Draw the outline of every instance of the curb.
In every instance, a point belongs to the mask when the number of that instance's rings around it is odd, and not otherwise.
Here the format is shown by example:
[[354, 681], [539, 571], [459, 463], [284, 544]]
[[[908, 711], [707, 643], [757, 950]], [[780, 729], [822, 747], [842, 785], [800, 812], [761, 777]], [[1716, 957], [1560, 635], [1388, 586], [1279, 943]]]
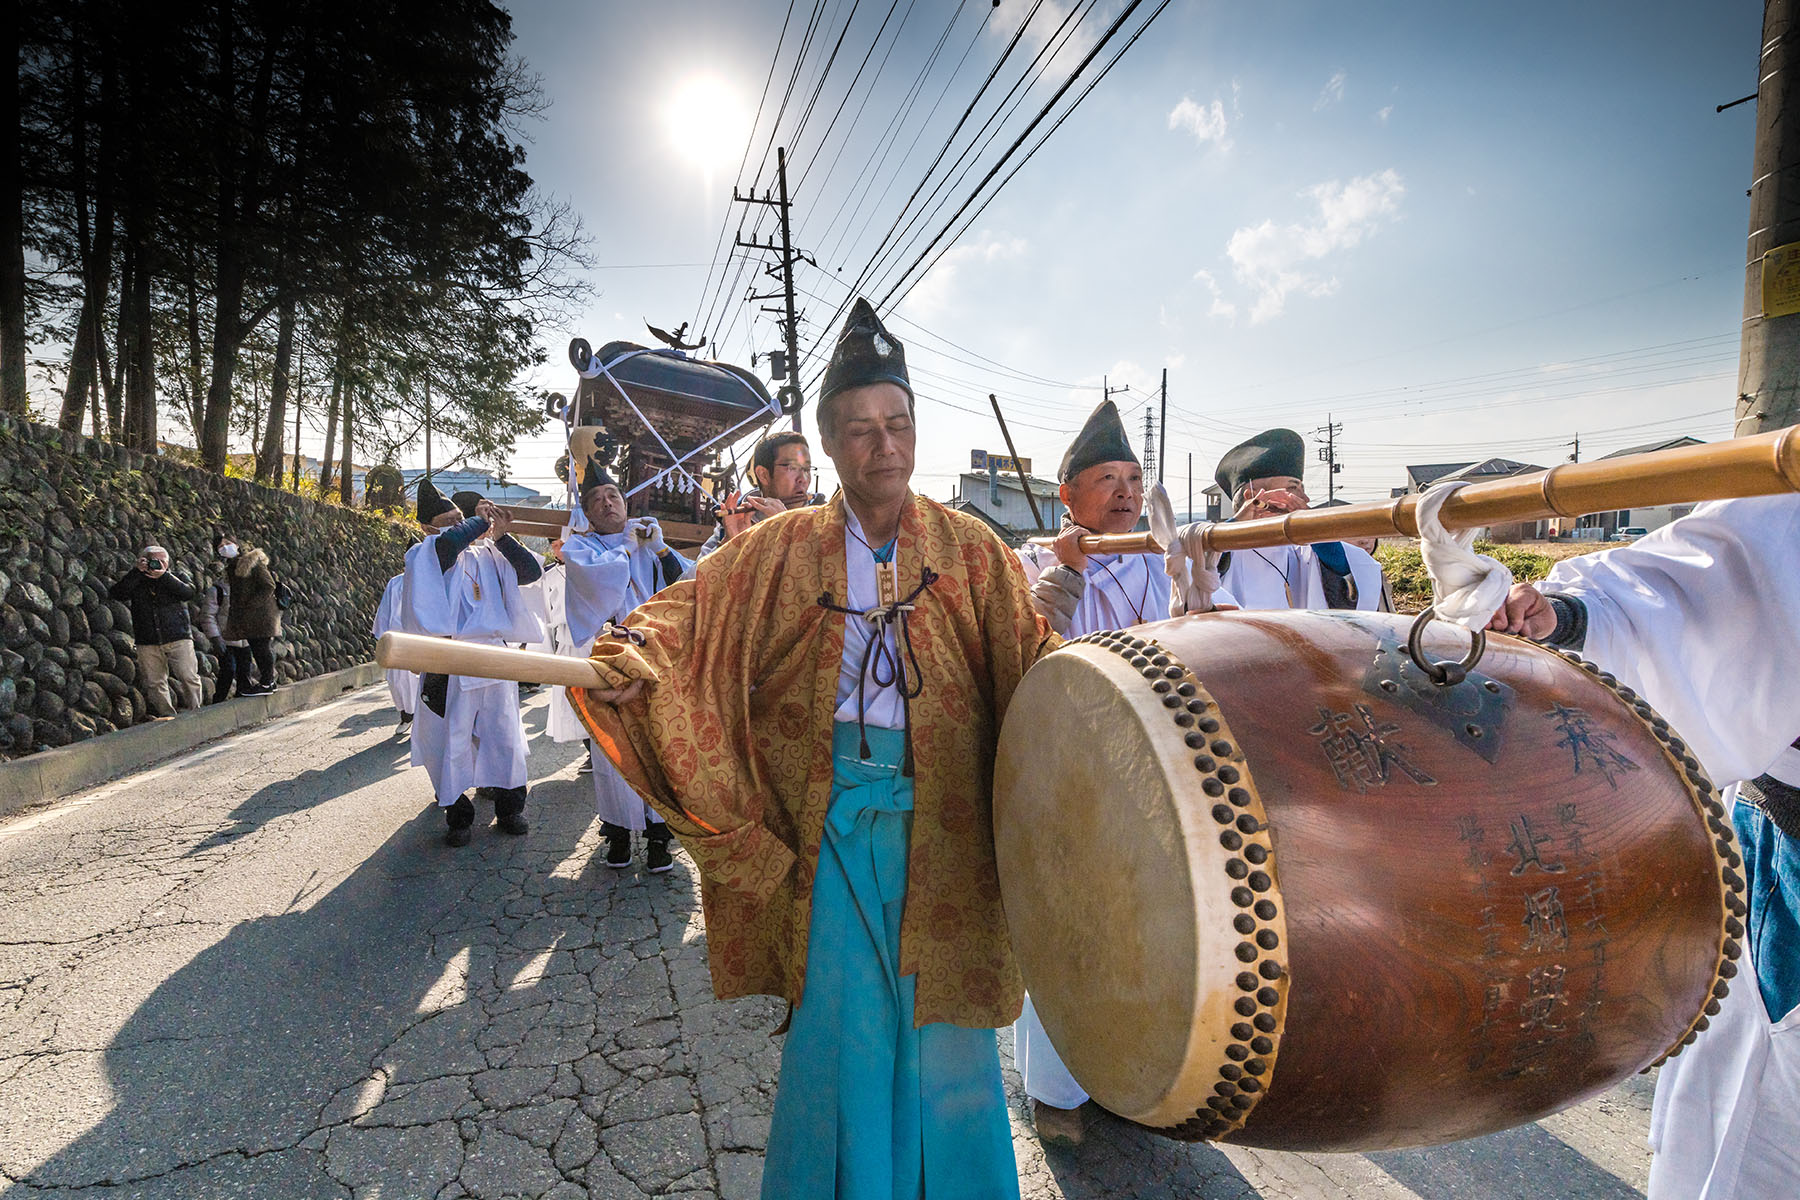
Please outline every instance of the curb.
[[369, 686], [383, 679], [382, 667], [372, 662], [299, 681], [266, 696], [241, 697], [195, 710], [183, 710], [172, 720], [142, 724], [0, 764], [0, 818], [92, 788], [106, 782], [178, 756], [207, 743], [291, 713], [320, 706], [347, 692]]

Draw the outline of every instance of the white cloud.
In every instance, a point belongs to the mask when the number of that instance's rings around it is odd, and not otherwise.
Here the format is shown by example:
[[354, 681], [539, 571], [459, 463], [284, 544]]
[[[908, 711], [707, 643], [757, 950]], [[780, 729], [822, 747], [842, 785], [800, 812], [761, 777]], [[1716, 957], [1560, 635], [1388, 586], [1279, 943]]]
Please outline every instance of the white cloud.
[[1377, 110], [1376, 117], [1379, 123], [1386, 124], [1394, 109], [1394, 106], [1389, 105]]
[[1076, 19], [1072, 29], [1063, 29], [1064, 23], [1075, 5], [1069, 0], [1042, 0], [1042, 4], [1034, 4], [1033, 0], [999, 0], [987, 17], [985, 27], [988, 34], [997, 40], [1010, 40], [1019, 29], [1020, 22], [1037, 9], [1021, 40], [1021, 49], [1028, 49], [1034, 54], [1060, 36], [1057, 46], [1046, 69], [1050, 78], [1063, 75], [1073, 68], [1096, 42], [1105, 26], [1093, 23], [1085, 16]]
[[1212, 297], [1208, 315], [1229, 320], [1235, 319], [1237, 308], [1234, 303], [1225, 299], [1222, 290], [1215, 277], [1208, 271], [1203, 269], [1196, 272], [1195, 278], [1206, 285]]
[[1315, 102], [1314, 111], [1318, 111], [1343, 99], [1347, 75], [1346, 71], [1340, 70], [1333, 74], [1324, 86]]
[[956, 245], [944, 254], [907, 296], [905, 303], [912, 316], [925, 317], [942, 311], [950, 302], [954, 285], [966, 267], [1023, 258], [1029, 248], [1027, 240], [1023, 237], [993, 234], [983, 230], [970, 242]]
[[1167, 116], [1167, 127], [1171, 130], [1186, 130], [1203, 146], [1209, 142], [1213, 143], [1222, 151], [1229, 150], [1232, 144], [1224, 107], [1221, 101], [1215, 98], [1209, 105], [1198, 104], [1185, 95]]
[[[1399, 174], [1391, 168], [1341, 184], [1333, 179], [1302, 192], [1315, 203], [1316, 213], [1306, 222], [1278, 226], [1272, 219], [1236, 230], [1225, 247], [1237, 280], [1256, 294], [1249, 315], [1253, 324], [1281, 315], [1292, 293], [1322, 298], [1337, 290], [1338, 279], [1315, 270], [1315, 265], [1336, 252], [1352, 248], [1397, 215], [1405, 189]], [[1223, 299], [1209, 273], [1197, 274], [1216, 290], [1212, 315], [1235, 316], [1235, 306]]]

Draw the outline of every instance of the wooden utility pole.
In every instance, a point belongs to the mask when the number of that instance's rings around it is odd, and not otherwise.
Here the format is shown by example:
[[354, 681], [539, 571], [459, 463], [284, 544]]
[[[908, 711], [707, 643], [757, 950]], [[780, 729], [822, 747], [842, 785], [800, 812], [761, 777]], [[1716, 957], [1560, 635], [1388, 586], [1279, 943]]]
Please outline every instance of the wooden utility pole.
[[780, 220], [780, 245], [735, 239], [738, 248], [757, 249], [779, 254], [779, 263], [764, 266], [765, 273], [782, 281], [781, 292], [760, 295], [753, 293], [746, 297], [747, 302], [781, 299], [784, 306], [779, 309], [765, 307], [762, 311], [776, 313], [786, 342], [785, 381], [780, 390], [783, 406], [792, 413], [792, 429], [798, 433], [802, 427], [800, 411], [803, 399], [799, 382], [798, 332], [793, 269], [798, 261], [813, 262], [809, 254], [794, 252], [791, 240], [791, 207], [785, 163], [785, 147], [778, 148], [778, 196], [741, 196], [734, 187], [733, 202], [765, 205], [777, 209]]
[[1793, 16], [1800, 0], [1765, 0], [1762, 49], [1759, 65], [1744, 308], [1735, 434], [1743, 436], [1794, 424], [1800, 420], [1800, 81], [1794, 74], [1800, 67], [1800, 47], [1789, 41]]

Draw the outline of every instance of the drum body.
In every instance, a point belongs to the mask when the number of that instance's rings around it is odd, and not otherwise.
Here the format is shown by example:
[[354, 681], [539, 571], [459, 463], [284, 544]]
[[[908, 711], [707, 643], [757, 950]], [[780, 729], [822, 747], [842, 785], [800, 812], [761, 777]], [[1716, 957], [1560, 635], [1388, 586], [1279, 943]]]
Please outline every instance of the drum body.
[[[1739, 861], [1722, 805], [1680, 739], [1638, 699], [1590, 665], [1524, 641], [1495, 637], [1466, 681], [1439, 686], [1406, 653], [1409, 618], [1373, 613], [1241, 612], [1188, 617], [1080, 639], [1034, 665], [1012, 699], [1001, 734], [995, 785], [996, 847], [1007, 916], [1024, 979], [1048, 1034], [1076, 1078], [1105, 1108], [1168, 1134], [1290, 1150], [1359, 1151], [1440, 1143], [1526, 1123], [1598, 1093], [1693, 1039], [1734, 973], [1742, 909]], [[1435, 657], [1462, 657], [1468, 635], [1438, 624], [1424, 638]]]

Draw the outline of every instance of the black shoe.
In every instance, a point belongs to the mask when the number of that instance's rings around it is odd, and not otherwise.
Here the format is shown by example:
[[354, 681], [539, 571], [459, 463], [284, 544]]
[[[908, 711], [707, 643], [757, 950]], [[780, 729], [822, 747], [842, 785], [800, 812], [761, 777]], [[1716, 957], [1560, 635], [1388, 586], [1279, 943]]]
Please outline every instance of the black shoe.
[[673, 860], [670, 852], [668, 835], [657, 837], [652, 834], [647, 836], [647, 870], [651, 873], [665, 873], [673, 868]]
[[585, 775], [591, 775], [594, 769], [593, 761], [590, 754], [578, 767], [576, 773], [578, 776]]
[[249, 688], [240, 689], [239, 694], [240, 697], [245, 697], [266, 696], [272, 694], [273, 688], [258, 686], [254, 686]]
[[411, 712], [402, 713], [398, 723], [395, 736], [401, 736], [409, 733], [411, 728], [414, 717]]
[[632, 856], [631, 831], [624, 827], [605, 823], [602, 828], [607, 841], [606, 865], [613, 869], [623, 869], [631, 866]]
[[525, 818], [519, 813], [507, 813], [497, 816], [495, 823], [500, 832], [517, 837], [528, 833], [528, 824]]
[[465, 847], [471, 843], [474, 807], [467, 796], [461, 796], [451, 806], [444, 806], [447, 827], [445, 835], [445, 843], [452, 847]]

